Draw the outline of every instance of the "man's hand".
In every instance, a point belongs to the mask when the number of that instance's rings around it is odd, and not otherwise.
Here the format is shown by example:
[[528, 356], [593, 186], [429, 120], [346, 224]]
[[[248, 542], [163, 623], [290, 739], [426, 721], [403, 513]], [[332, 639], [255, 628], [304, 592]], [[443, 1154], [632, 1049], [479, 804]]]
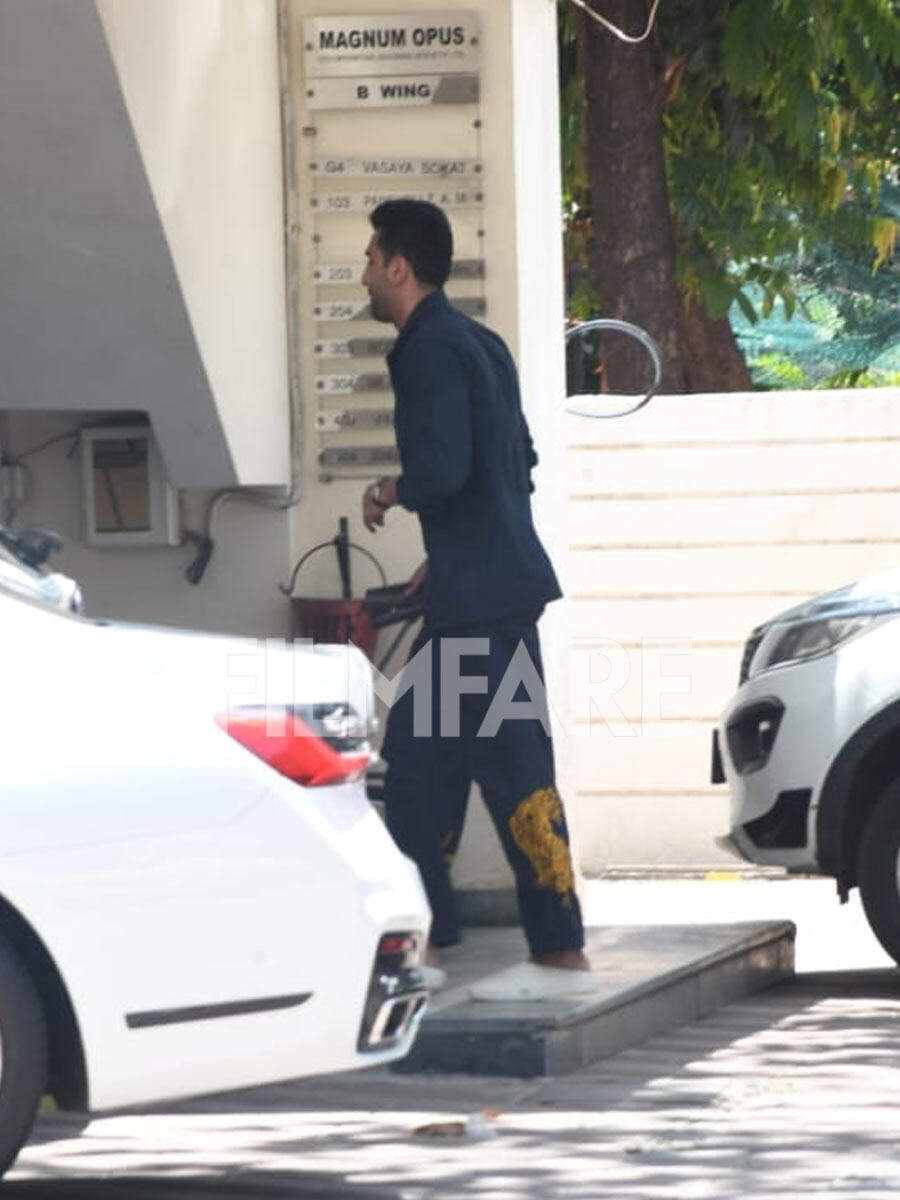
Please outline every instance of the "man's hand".
[[375, 532], [377, 527], [383, 526], [385, 511], [397, 503], [396, 486], [396, 481], [390, 477], [385, 477], [366, 487], [362, 500], [362, 516], [365, 527], [371, 532]]
[[410, 578], [403, 593], [404, 598], [408, 598], [417, 594], [423, 586], [428, 572], [428, 559], [426, 558], [416, 570]]
[[376, 504], [372, 498], [371, 491], [374, 485], [370, 485], [363, 494], [362, 503], [362, 517], [364, 525], [368, 531], [374, 532], [377, 526], [383, 526], [385, 510]]

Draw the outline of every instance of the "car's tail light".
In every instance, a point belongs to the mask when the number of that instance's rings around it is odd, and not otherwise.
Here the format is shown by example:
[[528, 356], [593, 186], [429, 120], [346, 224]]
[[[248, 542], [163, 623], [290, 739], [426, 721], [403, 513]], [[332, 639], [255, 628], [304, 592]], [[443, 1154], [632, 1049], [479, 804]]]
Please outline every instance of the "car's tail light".
[[[324, 716], [317, 713], [317, 707], [306, 709], [248, 707], [235, 709], [216, 717], [217, 724], [247, 749], [285, 776], [310, 788], [350, 781], [361, 776], [373, 760], [364, 740], [354, 736], [336, 737], [331, 709]], [[316, 726], [321, 726], [321, 737]]]
[[391, 933], [383, 936], [379, 942], [378, 951], [379, 961], [393, 969], [410, 968], [418, 966], [421, 958], [421, 946], [420, 939], [416, 934], [404, 933]]

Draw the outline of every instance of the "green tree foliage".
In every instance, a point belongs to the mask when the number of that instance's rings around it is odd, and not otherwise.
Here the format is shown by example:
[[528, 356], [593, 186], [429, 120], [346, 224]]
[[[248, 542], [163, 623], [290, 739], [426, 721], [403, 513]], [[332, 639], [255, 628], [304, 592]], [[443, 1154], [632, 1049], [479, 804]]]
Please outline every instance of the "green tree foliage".
[[597, 315], [599, 308], [597, 285], [592, 266], [591, 218], [586, 139], [584, 134], [585, 104], [583, 81], [579, 76], [576, 37], [572, 16], [573, 10], [567, 0], [562, 0], [559, 11], [560, 102], [565, 251], [567, 295], [570, 316], [582, 319]]
[[[848, 328], [866, 315], [867, 282], [894, 262], [900, 219], [895, 203], [885, 201], [884, 181], [896, 181], [900, 172], [900, 0], [661, 0], [655, 32], [663, 55], [664, 137], [668, 183], [676, 229], [679, 285], [686, 300], [701, 300], [709, 316], [723, 317], [736, 301], [748, 323], [771, 313], [775, 302], [788, 318], [797, 307], [798, 288], [839, 286], [838, 273], [851, 263], [855, 270], [843, 316]], [[584, 143], [584, 91], [576, 69], [573, 6], [561, 0], [560, 35], [564, 160], [570, 293], [575, 316], [602, 305], [589, 268], [590, 209], [586, 163], [591, 148]]]
[[[795, 283], [798, 300], [796, 313], [790, 322], [785, 322], [783, 305], [757, 290], [752, 321], [742, 312], [732, 315], [732, 321], [758, 387], [830, 387], [878, 385], [900, 382], [900, 256], [893, 255], [873, 273], [871, 246], [838, 237], [813, 243], [810, 247], [785, 261]], [[900, 225], [900, 185], [885, 182], [880, 191], [877, 211]]]

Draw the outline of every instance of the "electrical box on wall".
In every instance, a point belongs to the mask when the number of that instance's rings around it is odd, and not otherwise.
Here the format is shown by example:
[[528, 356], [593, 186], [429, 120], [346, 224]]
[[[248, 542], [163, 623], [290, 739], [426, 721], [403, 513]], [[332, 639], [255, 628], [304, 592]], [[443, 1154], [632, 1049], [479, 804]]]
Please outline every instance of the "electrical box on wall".
[[133, 547], [156, 545], [177, 545], [179, 541], [177, 495], [166, 477], [163, 463], [150, 426], [112, 426], [83, 429], [81, 436], [83, 490], [86, 540], [88, 545]]

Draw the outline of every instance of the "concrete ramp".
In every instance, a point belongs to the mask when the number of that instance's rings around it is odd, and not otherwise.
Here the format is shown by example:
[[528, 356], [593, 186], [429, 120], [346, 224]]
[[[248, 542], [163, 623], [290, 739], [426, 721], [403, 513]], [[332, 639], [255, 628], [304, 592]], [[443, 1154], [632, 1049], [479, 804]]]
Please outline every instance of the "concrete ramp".
[[468, 929], [464, 944], [444, 953], [443, 963], [449, 974], [448, 988], [434, 996], [413, 1051], [396, 1069], [407, 1072], [428, 1070], [522, 1077], [565, 1075], [641, 1042], [658, 1033], [711, 1014], [725, 1004], [793, 976], [795, 927], [789, 920], [717, 925], [663, 926], [614, 926], [589, 929], [586, 951], [602, 985], [598, 993], [585, 999], [503, 1003], [472, 1000], [468, 992], [472, 983], [523, 959], [527, 953], [520, 930], [507, 928]]

